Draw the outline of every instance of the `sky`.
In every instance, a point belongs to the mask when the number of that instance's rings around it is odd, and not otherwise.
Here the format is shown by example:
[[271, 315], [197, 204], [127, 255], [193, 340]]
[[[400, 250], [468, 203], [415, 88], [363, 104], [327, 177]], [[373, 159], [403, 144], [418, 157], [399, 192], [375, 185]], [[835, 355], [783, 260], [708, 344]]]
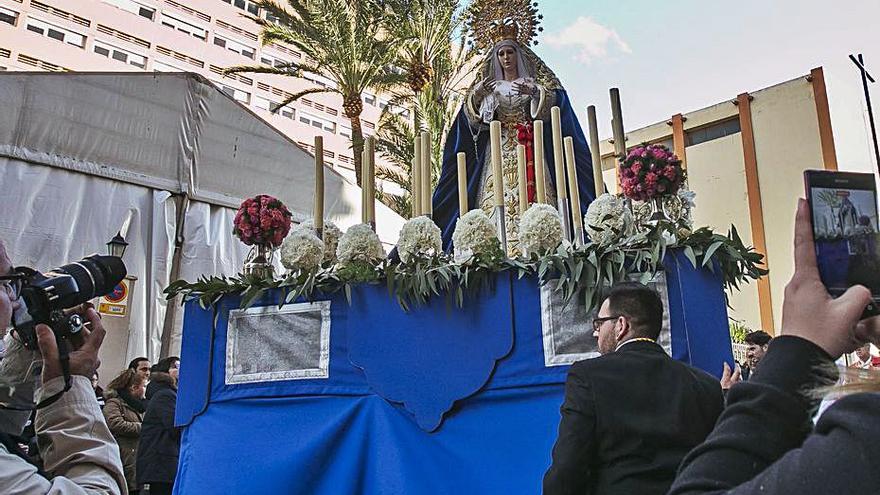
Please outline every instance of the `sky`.
[[544, 16], [536, 52], [554, 70], [569, 94], [586, 132], [586, 105], [597, 105], [601, 138], [610, 137], [610, 107], [608, 91], [612, 86], [620, 88], [625, 129], [632, 130], [667, 119], [677, 113], [687, 113], [810, 73], [812, 67], [824, 67], [839, 167], [843, 170], [876, 171], [860, 74], [847, 55], [863, 53], [866, 65], [878, 83], [870, 85], [875, 121], [880, 122], [880, 0], [743, 0], [731, 1], [707, 0], [602, 0], [598, 1], [540, 0], [539, 9]]

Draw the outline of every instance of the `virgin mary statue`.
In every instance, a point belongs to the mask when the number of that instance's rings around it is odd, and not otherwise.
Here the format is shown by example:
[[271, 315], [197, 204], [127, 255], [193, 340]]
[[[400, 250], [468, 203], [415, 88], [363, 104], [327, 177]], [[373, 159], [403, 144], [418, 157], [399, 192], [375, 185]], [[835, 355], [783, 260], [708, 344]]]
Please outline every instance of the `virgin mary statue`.
[[468, 90], [466, 97], [445, 141], [441, 175], [433, 196], [433, 218], [442, 231], [444, 251], [452, 250], [452, 236], [459, 213], [456, 153], [465, 152], [467, 159], [467, 177], [468, 203], [471, 208], [482, 208], [489, 215], [494, 214], [493, 186], [495, 179], [490, 162], [489, 123], [498, 119], [502, 125], [502, 175], [508, 245], [514, 250], [518, 243], [519, 201], [516, 145], [523, 144], [527, 147], [527, 170], [529, 203], [535, 202], [532, 121], [544, 120], [545, 168], [547, 202], [556, 207], [556, 181], [566, 178], [556, 178], [550, 119], [551, 107], [560, 107], [563, 137], [572, 136], [574, 144], [582, 216], [595, 195], [594, 190], [591, 156], [584, 135], [564, 89], [552, 71], [517, 36], [516, 28], [498, 30], [501, 34], [486, 53], [475, 81]]

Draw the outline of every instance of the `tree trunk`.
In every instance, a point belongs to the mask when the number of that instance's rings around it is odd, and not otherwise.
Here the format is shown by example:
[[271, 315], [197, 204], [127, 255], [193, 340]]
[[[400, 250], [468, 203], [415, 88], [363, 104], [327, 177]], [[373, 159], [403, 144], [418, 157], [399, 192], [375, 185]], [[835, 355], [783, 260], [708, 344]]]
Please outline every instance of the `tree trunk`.
[[352, 140], [352, 148], [355, 170], [357, 186], [362, 187], [362, 155], [364, 147], [364, 140], [360, 118], [363, 108], [363, 104], [360, 95], [344, 97], [343, 106], [346, 116], [350, 120], [352, 131], [351, 142]]

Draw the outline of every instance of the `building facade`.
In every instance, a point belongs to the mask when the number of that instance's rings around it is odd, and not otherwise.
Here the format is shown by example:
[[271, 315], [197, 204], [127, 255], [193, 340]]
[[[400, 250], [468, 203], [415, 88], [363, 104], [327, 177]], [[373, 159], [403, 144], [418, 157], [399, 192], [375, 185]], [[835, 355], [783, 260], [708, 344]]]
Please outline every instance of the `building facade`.
[[[729, 294], [730, 316], [743, 322], [752, 329], [763, 329], [771, 333], [780, 327], [784, 289], [794, 270], [792, 255], [794, 219], [797, 198], [804, 197], [803, 171], [807, 169], [838, 169], [824, 77], [822, 68], [815, 68], [808, 74], [755, 92], [732, 95], [730, 99], [704, 109], [673, 116], [669, 119], [626, 133], [627, 149], [642, 143], [661, 143], [675, 151], [687, 168], [689, 188], [697, 193], [693, 217], [696, 226], [710, 226], [717, 231], [726, 233], [731, 225], [735, 225], [744, 243], [753, 246], [764, 255], [770, 274], [758, 282], [742, 286], [740, 291]], [[604, 180], [609, 191], [617, 192], [612, 140], [603, 140], [600, 144]]]
[[[226, 93], [312, 153], [315, 134], [324, 136], [325, 163], [354, 182], [354, 161], [350, 144], [351, 126], [342, 109], [341, 97], [334, 94], [312, 94], [274, 113], [269, 110], [291, 95], [308, 88], [332, 86], [332, 82], [316, 74], [301, 79], [265, 74], [222, 75], [225, 68], [240, 65], [275, 65], [303, 60], [304, 55], [291, 46], [275, 43], [262, 47], [258, 26], [251, 17], [266, 15], [249, 0], [0, 0], [0, 70], [194, 72], [207, 78]], [[365, 135], [374, 135], [382, 111], [388, 104], [388, 99], [365, 92], [362, 124]], [[401, 193], [392, 183], [382, 183], [383, 190], [393, 194]], [[407, 110], [395, 109], [408, 118]]]

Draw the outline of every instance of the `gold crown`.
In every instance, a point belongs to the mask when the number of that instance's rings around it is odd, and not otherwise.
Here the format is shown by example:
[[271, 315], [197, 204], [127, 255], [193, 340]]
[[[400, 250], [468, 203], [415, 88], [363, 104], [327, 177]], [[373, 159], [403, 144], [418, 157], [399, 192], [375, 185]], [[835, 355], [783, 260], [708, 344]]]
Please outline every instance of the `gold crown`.
[[537, 3], [530, 0], [475, 0], [468, 9], [465, 23], [470, 35], [470, 43], [480, 49], [490, 48], [496, 43], [503, 40], [513, 40], [524, 46], [536, 45], [537, 41], [533, 41], [537, 34], [543, 30], [539, 25], [543, 16], [538, 14]]

